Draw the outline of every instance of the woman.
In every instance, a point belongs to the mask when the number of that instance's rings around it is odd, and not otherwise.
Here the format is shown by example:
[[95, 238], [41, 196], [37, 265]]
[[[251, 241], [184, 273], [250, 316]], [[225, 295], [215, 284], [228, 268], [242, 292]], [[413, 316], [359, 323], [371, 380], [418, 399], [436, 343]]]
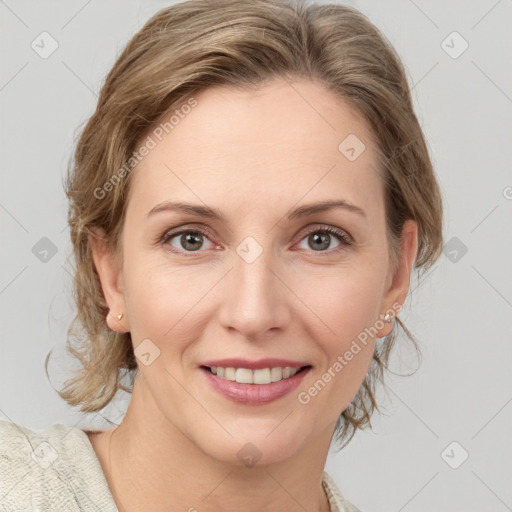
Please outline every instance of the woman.
[[[48, 510], [357, 511], [323, 469], [333, 437], [346, 445], [357, 430], [368, 425], [376, 404], [374, 394], [400, 326], [410, 336], [397, 316], [406, 298], [413, 269], [424, 272], [436, 262], [442, 247], [442, 207], [439, 189], [399, 57], [375, 27], [361, 13], [348, 7], [279, 1], [191, 0], [159, 11], [130, 41], [106, 79], [95, 111], [81, 135], [67, 182], [71, 234], [76, 262], [77, 319], [70, 331], [70, 349], [84, 367], [59, 393], [69, 403], [86, 412], [100, 411], [121, 387], [133, 393], [121, 425], [101, 432], [55, 425], [39, 433], [2, 421], [4, 462], [2, 492], [7, 506]], [[121, 383], [126, 376], [134, 378], [128, 389]]]

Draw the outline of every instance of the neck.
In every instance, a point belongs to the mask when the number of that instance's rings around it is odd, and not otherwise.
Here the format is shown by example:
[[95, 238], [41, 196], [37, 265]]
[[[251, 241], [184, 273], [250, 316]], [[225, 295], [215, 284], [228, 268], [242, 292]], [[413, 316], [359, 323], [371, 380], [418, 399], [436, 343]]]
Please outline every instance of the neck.
[[331, 424], [319, 437], [291, 457], [272, 464], [247, 466], [220, 461], [201, 450], [196, 443], [148, 405], [151, 401], [136, 379], [129, 408], [120, 426], [111, 433], [107, 449], [105, 474], [119, 511], [144, 510], [148, 512], [164, 510], [181, 510], [191, 512], [215, 512], [239, 509], [248, 512], [300, 511], [329, 512], [330, 508], [322, 484], [323, 471], [334, 428]]

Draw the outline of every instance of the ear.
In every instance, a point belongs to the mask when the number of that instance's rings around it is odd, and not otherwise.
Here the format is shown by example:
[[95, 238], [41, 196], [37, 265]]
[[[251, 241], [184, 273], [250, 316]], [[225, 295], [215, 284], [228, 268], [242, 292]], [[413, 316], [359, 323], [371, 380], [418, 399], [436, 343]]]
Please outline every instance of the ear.
[[384, 326], [377, 335], [377, 337], [384, 337], [388, 335], [392, 332], [394, 318], [405, 302], [407, 294], [409, 290], [411, 275], [417, 255], [418, 245], [418, 224], [413, 220], [407, 220], [402, 228], [399, 261], [399, 266], [393, 275], [391, 267], [387, 278], [385, 292], [382, 302], [382, 316], [387, 312], [393, 313], [391, 322], [386, 322]]
[[[108, 242], [103, 230], [95, 228], [88, 237], [96, 270], [99, 276], [104, 296], [110, 311], [109, 312], [106, 319], [108, 327], [112, 330], [120, 333], [129, 332], [129, 327], [128, 320], [126, 317], [126, 305], [123, 291], [122, 272], [112, 247]], [[122, 318], [118, 320], [118, 316], [122, 313]]]

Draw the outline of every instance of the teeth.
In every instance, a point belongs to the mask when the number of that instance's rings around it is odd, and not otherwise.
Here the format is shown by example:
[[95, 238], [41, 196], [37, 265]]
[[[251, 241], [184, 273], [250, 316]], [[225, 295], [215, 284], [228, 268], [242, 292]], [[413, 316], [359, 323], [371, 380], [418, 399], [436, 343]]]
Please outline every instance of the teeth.
[[224, 369], [224, 378], [228, 380], [234, 381], [235, 379], [235, 368], [229, 367]]
[[281, 380], [283, 376], [282, 368], [278, 367], [271, 369], [271, 381], [274, 382]]
[[243, 383], [252, 384], [253, 382], [253, 373], [254, 372], [249, 369], [242, 368], [238, 368], [235, 372], [235, 376], [234, 380], [239, 383]]
[[258, 384], [268, 384], [288, 378], [296, 374], [298, 370], [297, 368], [286, 367], [282, 368], [281, 367], [267, 368], [254, 370], [243, 368], [225, 367], [210, 367], [211, 372], [221, 378], [239, 383]]
[[253, 374], [253, 383], [256, 384], [268, 384], [272, 382], [271, 379], [271, 371], [270, 367], [265, 369], [259, 369], [254, 371]]

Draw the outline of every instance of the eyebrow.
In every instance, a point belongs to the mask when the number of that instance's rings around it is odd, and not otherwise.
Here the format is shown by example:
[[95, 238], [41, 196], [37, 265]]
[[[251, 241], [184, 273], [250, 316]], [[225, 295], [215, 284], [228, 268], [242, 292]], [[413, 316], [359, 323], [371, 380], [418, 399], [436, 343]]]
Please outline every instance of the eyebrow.
[[[157, 213], [165, 211], [176, 211], [223, 222], [226, 220], [224, 216], [219, 210], [205, 206], [187, 203], [171, 201], [165, 201], [152, 208], [147, 214], [147, 218]], [[291, 220], [308, 216], [321, 212], [337, 208], [341, 208], [347, 211], [366, 217], [365, 211], [361, 208], [344, 200], [330, 200], [304, 205], [299, 207], [288, 213], [287, 218]]]

